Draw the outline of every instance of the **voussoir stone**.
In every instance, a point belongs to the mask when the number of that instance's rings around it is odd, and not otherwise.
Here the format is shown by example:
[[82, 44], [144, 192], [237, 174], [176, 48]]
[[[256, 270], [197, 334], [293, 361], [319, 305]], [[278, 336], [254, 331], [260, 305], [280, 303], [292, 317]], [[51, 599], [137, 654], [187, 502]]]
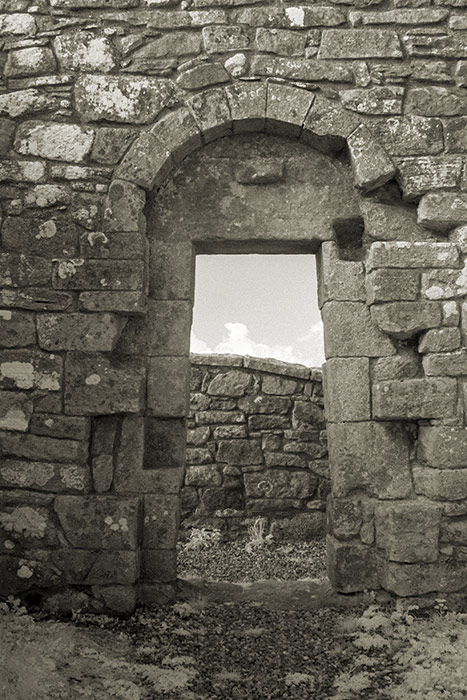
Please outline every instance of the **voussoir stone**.
[[365, 190], [371, 190], [382, 185], [393, 177], [396, 171], [395, 165], [385, 151], [374, 138], [370, 130], [364, 125], [360, 125], [348, 138], [348, 145], [355, 178], [355, 184], [359, 187]]

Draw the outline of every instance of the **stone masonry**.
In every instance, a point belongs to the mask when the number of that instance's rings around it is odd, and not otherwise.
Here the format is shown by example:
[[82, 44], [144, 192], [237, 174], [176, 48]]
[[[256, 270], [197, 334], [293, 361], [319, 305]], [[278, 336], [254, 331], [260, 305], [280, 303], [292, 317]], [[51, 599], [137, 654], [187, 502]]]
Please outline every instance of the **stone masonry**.
[[0, 473], [0, 594], [29, 596], [55, 606], [128, 611], [138, 602], [166, 601], [177, 591], [175, 554], [184, 468], [189, 386], [189, 337], [196, 252], [308, 252], [317, 255], [326, 355], [324, 386], [331, 484], [328, 512], [328, 572], [334, 588], [344, 592], [380, 587], [400, 595], [463, 590], [467, 584], [467, 335], [467, 169], [467, 11], [463, 0], [323, 0], [319, 5], [235, 0], [37, 0], [0, 0]]
[[200, 527], [220, 528], [227, 536], [235, 536], [261, 517], [276, 538], [296, 541], [321, 538], [325, 531], [326, 498], [330, 489], [323, 401], [321, 370], [281, 362], [276, 360], [230, 355], [191, 355], [191, 379], [190, 410], [187, 435], [186, 469], [181, 502], [181, 528]]

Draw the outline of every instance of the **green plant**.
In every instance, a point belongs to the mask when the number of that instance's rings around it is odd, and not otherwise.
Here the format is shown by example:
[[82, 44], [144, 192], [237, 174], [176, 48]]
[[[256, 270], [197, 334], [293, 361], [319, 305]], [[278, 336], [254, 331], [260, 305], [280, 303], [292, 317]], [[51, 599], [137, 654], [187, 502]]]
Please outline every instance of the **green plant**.
[[248, 535], [249, 539], [245, 546], [245, 550], [249, 553], [253, 552], [256, 549], [274, 543], [274, 538], [272, 534], [265, 534], [267, 525], [266, 519], [258, 516], [248, 529]]

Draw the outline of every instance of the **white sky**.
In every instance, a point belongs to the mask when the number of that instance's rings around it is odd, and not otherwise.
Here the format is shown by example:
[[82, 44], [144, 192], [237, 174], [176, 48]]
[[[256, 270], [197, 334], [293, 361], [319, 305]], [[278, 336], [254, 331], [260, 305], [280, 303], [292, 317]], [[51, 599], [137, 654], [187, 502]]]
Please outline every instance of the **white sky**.
[[266, 357], [318, 367], [324, 362], [324, 356], [321, 320], [317, 300], [315, 256], [311, 255], [198, 255], [196, 259], [196, 274], [195, 301], [190, 351], [198, 353], [228, 353]]

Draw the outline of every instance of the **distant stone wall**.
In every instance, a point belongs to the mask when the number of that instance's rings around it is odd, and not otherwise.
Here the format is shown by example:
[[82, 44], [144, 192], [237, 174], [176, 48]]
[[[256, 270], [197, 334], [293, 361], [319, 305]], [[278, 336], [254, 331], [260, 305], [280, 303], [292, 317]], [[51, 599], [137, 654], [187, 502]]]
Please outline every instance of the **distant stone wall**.
[[267, 518], [269, 528], [276, 536], [293, 539], [314, 539], [324, 534], [326, 497], [329, 491], [329, 481], [321, 370], [267, 359], [229, 355], [192, 355], [190, 410], [188, 425], [185, 481], [182, 493], [182, 527], [198, 526], [217, 527], [232, 535], [244, 529], [258, 516]]

